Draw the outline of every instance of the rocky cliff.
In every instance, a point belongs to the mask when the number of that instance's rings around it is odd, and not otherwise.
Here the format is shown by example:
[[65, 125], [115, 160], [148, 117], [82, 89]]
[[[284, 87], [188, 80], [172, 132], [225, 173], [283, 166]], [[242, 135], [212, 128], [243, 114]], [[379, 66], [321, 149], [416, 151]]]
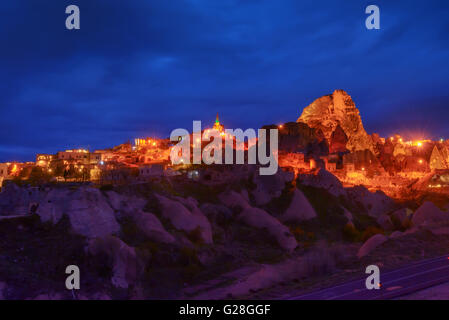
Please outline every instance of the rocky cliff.
[[349, 151], [363, 150], [368, 149], [374, 153], [373, 143], [371, 138], [366, 132], [363, 126], [359, 111], [356, 107], [351, 97], [344, 90], [336, 90], [333, 94], [324, 96], [317, 99], [304, 109], [297, 122], [305, 123], [312, 128], [320, 129], [323, 133], [328, 142], [331, 142], [332, 135], [337, 128], [341, 127], [348, 139], [346, 147]]

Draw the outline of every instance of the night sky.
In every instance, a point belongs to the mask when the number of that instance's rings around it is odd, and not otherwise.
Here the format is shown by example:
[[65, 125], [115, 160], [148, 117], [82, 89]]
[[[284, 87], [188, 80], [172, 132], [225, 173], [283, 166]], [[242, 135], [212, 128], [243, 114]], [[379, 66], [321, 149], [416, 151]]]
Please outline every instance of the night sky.
[[[120, 0], [13, 0], [0, 3], [0, 161], [33, 160], [36, 153], [54, 153], [59, 150], [82, 147], [93, 149], [113, 146], [139, 136], [167, 137], [174, 128], [192, 129], [192, 120], [200, 120], [211, 126], [218, 111], [225, 127], [246, 129], [296, 120], [304, 107], [320, 96], [331, 93], [336, 89], [344, 89], [352, 96], [361, 113], [366, 130], [386, 136], [396, 132], [416, 136], [449, 137], [449, 1], [390, 1], [208, 0]], [[376, 3], [381, 9], [381, 30], [365, 29], [365, 6]], [[79, 5], [81, 13], [81, 30], [65, 29], [65, 7], [71, 4]]]

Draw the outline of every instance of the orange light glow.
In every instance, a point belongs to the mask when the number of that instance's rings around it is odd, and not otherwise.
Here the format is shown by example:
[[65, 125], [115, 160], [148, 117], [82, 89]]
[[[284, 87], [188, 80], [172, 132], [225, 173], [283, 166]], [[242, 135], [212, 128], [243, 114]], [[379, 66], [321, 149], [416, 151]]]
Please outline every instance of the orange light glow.
[[420, 147], [424, 146], [423, 145], [422, 142], [417, 142], [417, 146]]
[[423, 162], [423, 160], [421, 158], [418, 162], [420, 163], [418, 164], [422, 164]]

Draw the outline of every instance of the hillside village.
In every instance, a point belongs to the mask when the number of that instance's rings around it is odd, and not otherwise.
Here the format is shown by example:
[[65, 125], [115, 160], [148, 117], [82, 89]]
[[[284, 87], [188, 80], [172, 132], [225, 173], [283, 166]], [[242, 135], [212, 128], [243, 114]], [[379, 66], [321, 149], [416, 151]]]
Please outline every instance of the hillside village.
[[[297, 122], [266, 126], [262, 128], [277, 128], [279, 132], [279, 167], [296, 172], [312, 172], [318, 168], [322, 168], [332, 173], [346, 186], [363, 185], [372, 190], [381, 190], [394, 197], [400, 197], [405, 186], [419, 182], [419, 188], [445, 189], [449, 184], [449, 140], [441, 139], [437, 141], [426, 139], [408, 141], [398, 134], [391, 137], [384, 138], [375, 133], [369, 135], [365, 132], [359, 112], [350, 96], [342, 90], [337, 90], [332, 94], [318, 99], [304, 109]], [[187, 177], [199, 177], [204, 168], [171, 165], [170, 156], [170, 148], [175, 144], [168, 139], [150, 138], [136, 138], [133, 143], [129, 142], [108, 149], [91, 151], [82, 149], [60, 151], [53, 154], [37, 154], [35, 162], [20, 163], [16, 162], [0, 163], [0, 187], [6, 180], [25, 181], [30, 179], [39, 182], [91, 182], [102, 185], [107, 184], [123, 184], [147, 180], [159, 176], [183, 174]], [[220, 123], [217, 115], [216, 121], [211, 128], [224, 132], [224, 126]]]
[[[0, 231], [4, 235], [0, 243], [0, 297], [62, 299], [71, 297], [60, 286], [66, 265], [75, 264], [84, 269], [82, 299], [160, 298], [184, 298], [188, 299], [281, 297], [288, 290], [306, 290], [359, 276], [364, 265], [375, 262], [391, 268], [421, 258], [445, 254], [449, 243], [449, 140], [408, 140], [398, 135], [385, 138], [365, 132], [359, 112], [350, 96], [341, 89], [318, 99], [304, 109], [296, 122], [269, 125], [262, 127], [279, 129], [279, 171], [274, 175], [258, 175], [258, 165], [171, 165], [170, 154], [173, 143], [168, 139], [142, 138], [105, 150], [72, 149], [51, 154], [39, 154], [33, 163], [2, 163], [0, 169], [3, 185], [0, 194]], [[222, 132], [226, 126], [220, 123], [218, 117], [212, 127]], [[12, 270], [22, 270], [17, 276]], [[40, 270], [36, 277], [32, 270]]]

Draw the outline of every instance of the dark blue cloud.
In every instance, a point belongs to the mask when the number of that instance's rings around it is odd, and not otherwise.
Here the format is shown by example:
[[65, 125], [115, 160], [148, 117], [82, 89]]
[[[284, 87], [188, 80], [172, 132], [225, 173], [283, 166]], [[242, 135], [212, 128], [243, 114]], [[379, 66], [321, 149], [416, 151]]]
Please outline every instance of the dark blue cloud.
[[[220, 112], [223, 123], [230, 127], [259, 127], [264, 124], [296, 120], [302, 109], [316, 98], [341, 87], [350, 93], [361, 111], [367, 131], [388, 135], [394, 132], [422, 132], [436, 137], [449, 135], [447, 127], [449, 97], [447, 93], [449, 74], [449, 4], [445, 1], [376, 1], [381, 10], [381, 30], [369, 31], [364, 27], [366, 1], [306, 1], [232, 0], [228, 1], [186, 0], [154, 1], [22, 0], [3, 3], [0, 7], [0, 137], [0, 161], [33, 159], [34, 153], [77, 147], [102, 148], [123, 142], [136, 136], [168, 136], [172, 129], [180, 127], [190, 128], [192, 120], [213, 121], [216, 112]], [[71, 31], [65, 29], [65, 6], [77, 4], [81, 11], [81, 30]]]

